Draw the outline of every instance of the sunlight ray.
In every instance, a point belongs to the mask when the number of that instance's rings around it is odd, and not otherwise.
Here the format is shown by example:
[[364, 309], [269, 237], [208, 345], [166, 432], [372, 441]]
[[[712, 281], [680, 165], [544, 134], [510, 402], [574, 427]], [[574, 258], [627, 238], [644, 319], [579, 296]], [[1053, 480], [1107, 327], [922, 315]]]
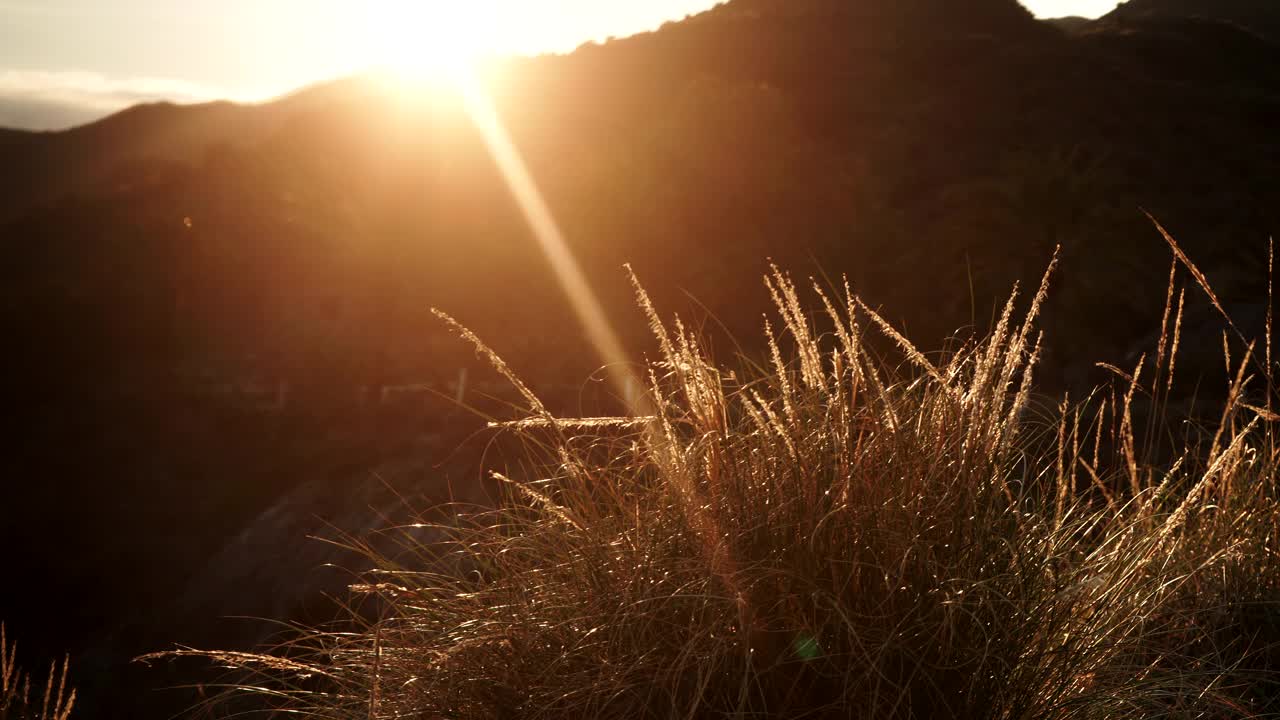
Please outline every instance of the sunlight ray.
[[631, 361], [617, 333], [585, 276], [550, 208], [501, 119], [481, 80], [470, 69], [453, 75], [467, 112], [478, 131], [568, 299], [605, 368], [615, 392], [636, 416], [650, 415], [642, 388], [644, 384], [633, 371]]

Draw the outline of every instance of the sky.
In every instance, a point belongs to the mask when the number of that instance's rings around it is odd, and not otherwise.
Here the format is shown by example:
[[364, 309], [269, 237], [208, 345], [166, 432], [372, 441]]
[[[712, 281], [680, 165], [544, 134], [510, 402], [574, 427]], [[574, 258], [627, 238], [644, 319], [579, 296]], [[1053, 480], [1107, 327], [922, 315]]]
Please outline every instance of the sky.
[[[715, 5], [717, 0], [0, 0], [0, 127], [58, 129], [86, 122], [139, 102], [159, 100], [194, 102], [214, 99], [263, 100], [314, 82], [381, 65], [432, 64], [454, 61], [461, 55], [566, 52], [585, 42], [644, 31]], [[1078, 15], [1095, 17], [1112, 9], [1117, 0], [1023, 0], [1030, 10], [1043, 17]], [[424, 54], [423, 46], [437, 49]]]

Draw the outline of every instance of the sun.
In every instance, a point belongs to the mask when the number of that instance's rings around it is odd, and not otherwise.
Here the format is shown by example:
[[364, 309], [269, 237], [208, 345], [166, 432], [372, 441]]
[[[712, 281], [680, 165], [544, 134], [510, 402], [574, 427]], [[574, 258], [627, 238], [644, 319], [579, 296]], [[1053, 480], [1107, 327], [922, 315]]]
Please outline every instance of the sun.
[[470, 74], [479, 59], [500, 50], [496, 45], [496, 19], [489, 3], [476, 0], [373, 0], [368, 4], [369, 34], [369, 54], [376, 64], [409, 78], [426, 82], [447, 81], [454, 82]]

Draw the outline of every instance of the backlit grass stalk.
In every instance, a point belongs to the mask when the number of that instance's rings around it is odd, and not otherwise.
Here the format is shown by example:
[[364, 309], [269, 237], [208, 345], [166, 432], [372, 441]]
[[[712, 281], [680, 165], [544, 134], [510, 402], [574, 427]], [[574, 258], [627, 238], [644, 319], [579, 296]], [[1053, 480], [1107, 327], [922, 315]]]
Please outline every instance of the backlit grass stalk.
[[61, 664], [52, 663], [42, 690], [38, 685], [33, 689], [30, 676], [23, 672], [17, 663], [17, 644], [8, 641], [4, 624], [0, 623], [0, 720], [68, 720], [74, 707], [76, 696], [76, 690], [67, 686], [69, 659], [65, 659]]

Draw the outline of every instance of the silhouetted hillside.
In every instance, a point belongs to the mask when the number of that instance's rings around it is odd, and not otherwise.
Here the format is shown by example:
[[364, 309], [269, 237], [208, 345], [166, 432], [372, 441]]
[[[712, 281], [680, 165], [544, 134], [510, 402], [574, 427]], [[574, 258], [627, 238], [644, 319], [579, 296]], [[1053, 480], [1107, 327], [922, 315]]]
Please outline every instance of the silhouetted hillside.
[[[592, 372], [600, 366], [486, 147], [456, 96], [413, 93], [385, 79], [360, 77], [310, 88], [265, 105], [144, 106], [60, 134], [0, 132], [0, 234], [7, 276], [0, 297], [7, 352], [3, 387], [19, 425], [0, 467], [11, 489], [0, 523], [9, 545], [30, 547], [33, 536], [76, 566], [53, 568], [42, 555], [19, 556], [13, 574], [52, 592], [2, 597], [0, 615], [41, 620], [49, 597], [105, 596], [95, 614], [40, 635], [53, 651], [96, 641], [117, 659], [191, 634], [159, 625], [102, 640], [124, 617], [165, 618], [170, 591], [125, 595], [116, 588], [202, 587], [199, 570], [243, 526], [303, 482], [339, 483], [421, 446], [422, 436], [462, 438], [480, 423], [450, 413], [460, 376], [486, 410], [502, 415], [503, 388], [429, 313], [438, 306], [477, 330], [562, 412], [609, 405]], [[1012, 282], [1037, 278], [1056, 245], [1063, 246], [1063, 268], [1044, 317], [1049, 330], [1042, 378], [1054, 388], [1082, 386], [1097, 359], [1132, 365], [1134, 344], [1158, 322], [1168, 268], [1167, 250], [1141, 211], [1159, 216], [1203, 267], [1227, 304], [1250, 317], [1266, 281], [1267, 239], [1280, 229], [1280, 46], [1220, 21], [1129, 18], [1143, 2], [1074, 34], [1037, 21], [1013, 0], [888, 2], [736, 0], [655, 32], [583, 47], [571, 55], [507, 61], [486, 74], [497, 111], [626, 343], [638, 353], [650, 347], [621, 267], [629, 261], [663, 309], [678, 309], [722, 350], [756, 333], [767, 296], [756, 283], [770, 258], [797, 275], [839, 284], [841, 275], [930, 349], [951, 333], [983, 332]], [[395, 400], [404, 387], [435, 391]]]
[[974, 0], [964, 3], [949, 3], [936, 0], [900, 0], [896, 2], [884, 0], [805, 0], [788, 2], [784, 0], [737, 0], [725, 3], [695, 19], [707, 22], [721, 21], [727, 18], [751, 18], [774, 22], [781, 20], [816, 19], [828, 24], [843, 24], [844, 31], [870, 34], [901, 33], [891, 38], [876, 38], [876, 43], [889, 39], [908, 43], [914, 38], [945, 34], [962, 36], [968, 33], [988, 33], [1012, 35], [1036, 32], [1034, 16], [1018, 3], [1005, 0]]
[[1056, 18], [1047, 19], [1045, 22], [1067, 32], [1078, 32], [1087, 28], [1094, 22], [1092, 19], [1075, 16]]
[[0, 177], [0, 221], [10, 220], [32, 206], [50, 203], [72, 192], [92, 192], [95, 188], [137, 181], [141, 166], [199, 165], [211, 148], [253, 146], [279, 131], [286, 118], [345, 93], [358, 98], [365, 85], [347, 80], [310, 88], [265, 105], [241, 105], [224, 101], [185, 106], [168, 103], [141, 104], [90, 124], [60, 132], [30, 132], [0, 129], [0, 163], [13, 170]]
[[1270, 0], [1128, 0], [1106, 16], [1107, 20], [1120, 20], [1129, 21], [1180, 18], [1195, 18], [1230, 23], [1250, 30], [1275, 42], [1280, 41], [1280, 6]]

